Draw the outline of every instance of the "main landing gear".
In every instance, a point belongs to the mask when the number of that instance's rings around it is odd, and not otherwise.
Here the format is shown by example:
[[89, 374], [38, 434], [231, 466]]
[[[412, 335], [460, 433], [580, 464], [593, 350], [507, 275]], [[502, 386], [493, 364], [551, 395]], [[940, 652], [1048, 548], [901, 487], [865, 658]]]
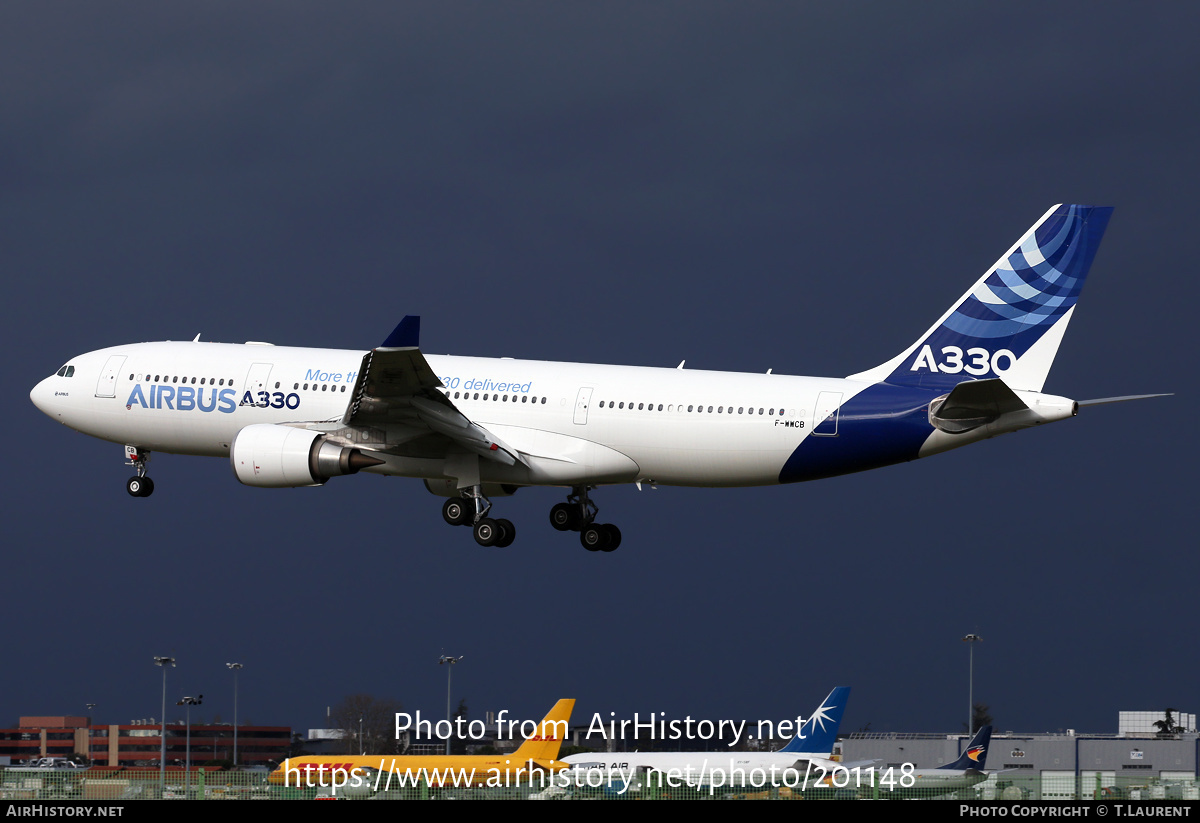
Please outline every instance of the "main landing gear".
[[587, 551], [612, 552], [621, 544], [621, 531], [613, 524], [596, 524], [594, 521], [599, 509], [588, 497], [589, 486], [573, 487], [572, 493], [568, 495], [568, 502], [555, 505], [550, 512], [550, 523], [558, 531], [578, 531], [580, 535], [580, 542]]
[[[477, 544], [482, 546], [503, 548], [511, 545], [515, 538], [515, 527], [510, 520], [489, 518], [491, 504], [479, 485], [463, 489], [459, 496], [448, 498], [442, 506], [442, 516], [447, 523], [454, 526], [471, 526]], [[566, 502], [555, 505], [550, 512], [550, 523], [558, 531], [579, 531], [581, 544], [589, 551], [611, 552], [618, 548], [622, 538], [620, 530], [614, 525], [594, 523], [599, 508], [590, 500], [588, 493], [592, 487], [574, 487]]]
[[146, 475], [146, 464], [150, 458], [150, 452], [134, 446], [126, 446], [125, 451], [127, 460], [126, 464], [136, 469], [137, 475], [128, 479], [126, 485], [128, 493], [134, 497], [148, 497], [153, 493], [154, 487], [153, 480]]
[[491, 507], [491, 503], [477, 486], [464, 491], [462, 496], [448, 499], [443, 506], [442, 512], [444, 520], [451, 525], [471, 526], [476, 541], [480, 546], [506, 548], [515, 540], [515, 526], [509, 519], [493, 519], [487, 516]]

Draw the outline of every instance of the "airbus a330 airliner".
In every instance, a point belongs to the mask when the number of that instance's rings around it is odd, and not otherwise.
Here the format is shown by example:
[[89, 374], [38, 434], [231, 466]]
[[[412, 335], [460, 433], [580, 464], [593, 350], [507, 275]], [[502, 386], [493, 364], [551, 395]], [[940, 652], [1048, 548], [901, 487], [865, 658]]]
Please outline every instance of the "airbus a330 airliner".
[[381, 346], [368, 352], [282, 347], [261, 343], [158, 342], [118, 346], [76, 356], [31, 391], [31, 399], [45, 414], [83, 433], [125, 445], [126, 458], [136, 471], [126, 488], [135, 497], [148, 497], [154, 488], [145, 467], [152, 451], [227, 457], [239, 482], [269, 488], [319, 485], [336, 476], [363, 472], [423, 478], [429, 491], [447, 497], [442, 513], [448, 524], [472, 526], [477, 543], [507, 547], [516, 535], [511, 521], [491, 518], [491, 498], [528, 486], [567, 486], [571, 493], [549, 513], [555, 529], [579, 531], [585, 549], [612, 551], [622, 538], [616, 526], [598, 523], [590, 493], [599, 486], [626, 483], [719, 487], [781, 484], [840, 475], [924, 457], [1007, 432], [1072, 417], [1079, 407], [1135, 397], [1078, 402], [1041, 392], [1110, 215], [1110, 207], [1054, 206], [919, 339], [883, 365], [841, 379], [670, 369], [428, 355], [418, 349], [419, 317], [405, 317]]

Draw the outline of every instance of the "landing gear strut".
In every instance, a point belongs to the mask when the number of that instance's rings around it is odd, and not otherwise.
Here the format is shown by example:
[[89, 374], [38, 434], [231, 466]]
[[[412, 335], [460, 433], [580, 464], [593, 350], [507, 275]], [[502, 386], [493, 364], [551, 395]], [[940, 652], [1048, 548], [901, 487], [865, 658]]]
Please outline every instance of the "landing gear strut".
[[590, 499], [588, 492], [594, 487], [578, 486], [573, 488], [567, 502], [555, 505], [550, 512], [550, 522], [555, 529], [561, 531], [580, 531], [580, 543], [589, 551], [613, 551], [621, 544], [621, 532], [614, 524], [598, 524], [594, 522], [599, 509]]
[[134, 467], [137, 473], [135, 477], [129, 478], [126, 483], [127, 491], [132, 497], [148, 497], [153, 493], [154, 487], [153, 480], [146, 475], [146, 464], [150, 458], [150, 451], [127, 445], [125, 449], [126, 459], [126, 465]]
[[463, 491], [461, 496], [448, 499], [443, 506], [442, 512], [444, 520], [451, 525], [471, 526], [476, 541], [480, 546], [506, 548], [515, 540], [515, 526], [509, 519], [493, 519], [487, 516], [491, 508], [491, 504], [478, 485]]

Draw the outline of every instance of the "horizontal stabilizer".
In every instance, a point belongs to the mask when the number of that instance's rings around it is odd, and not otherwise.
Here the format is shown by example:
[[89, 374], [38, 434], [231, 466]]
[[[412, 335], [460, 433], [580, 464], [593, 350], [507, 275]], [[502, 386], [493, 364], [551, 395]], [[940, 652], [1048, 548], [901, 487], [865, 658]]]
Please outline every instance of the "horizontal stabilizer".
[[1174, 393], [1161, 393], [1159, 394], [1151, 394], [1124, 396], [1112, 397], [1078, 401], [1079, 407], [1102, 405], [1128, 401], [1170, 396], [1174, 396]]
[[930, 420], [937, 428], [951, 434], [963, 433], [987, 424], [1010, 412], [1020, 411], [1028, 407], [999, 377], [991, 379], [967, 381], [959, 384], [940, 402], [936, 400], [930, 406]]

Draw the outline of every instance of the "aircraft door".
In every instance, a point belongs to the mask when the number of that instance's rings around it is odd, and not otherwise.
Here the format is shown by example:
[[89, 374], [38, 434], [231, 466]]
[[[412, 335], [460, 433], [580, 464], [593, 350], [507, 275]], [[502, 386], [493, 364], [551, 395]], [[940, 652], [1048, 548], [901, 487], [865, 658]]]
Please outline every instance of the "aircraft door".
[[257, 405], [263, 405], [259, 393], [268, 391], [268, 382], [273, 363], [256, 363], [251, 366], [247, 376], [245, 391], [250, 393], [253, 402]]
[[95, 397], [115, 397], [117, 379], [127, 357], [122, 355], [114, 355], [109, 357], [98, 379], [95, 393]]
[[586, 425], [587, 421], [588, 409], [590, 405], [593, 387], [582, 387], [578, 392], [573, 421], [576, 425]]
[[842, 392], [820, 392], [814, 411], [813, 428], [812, 435], [817, 436], [838, 436], [838, 420], [842, 396]]

